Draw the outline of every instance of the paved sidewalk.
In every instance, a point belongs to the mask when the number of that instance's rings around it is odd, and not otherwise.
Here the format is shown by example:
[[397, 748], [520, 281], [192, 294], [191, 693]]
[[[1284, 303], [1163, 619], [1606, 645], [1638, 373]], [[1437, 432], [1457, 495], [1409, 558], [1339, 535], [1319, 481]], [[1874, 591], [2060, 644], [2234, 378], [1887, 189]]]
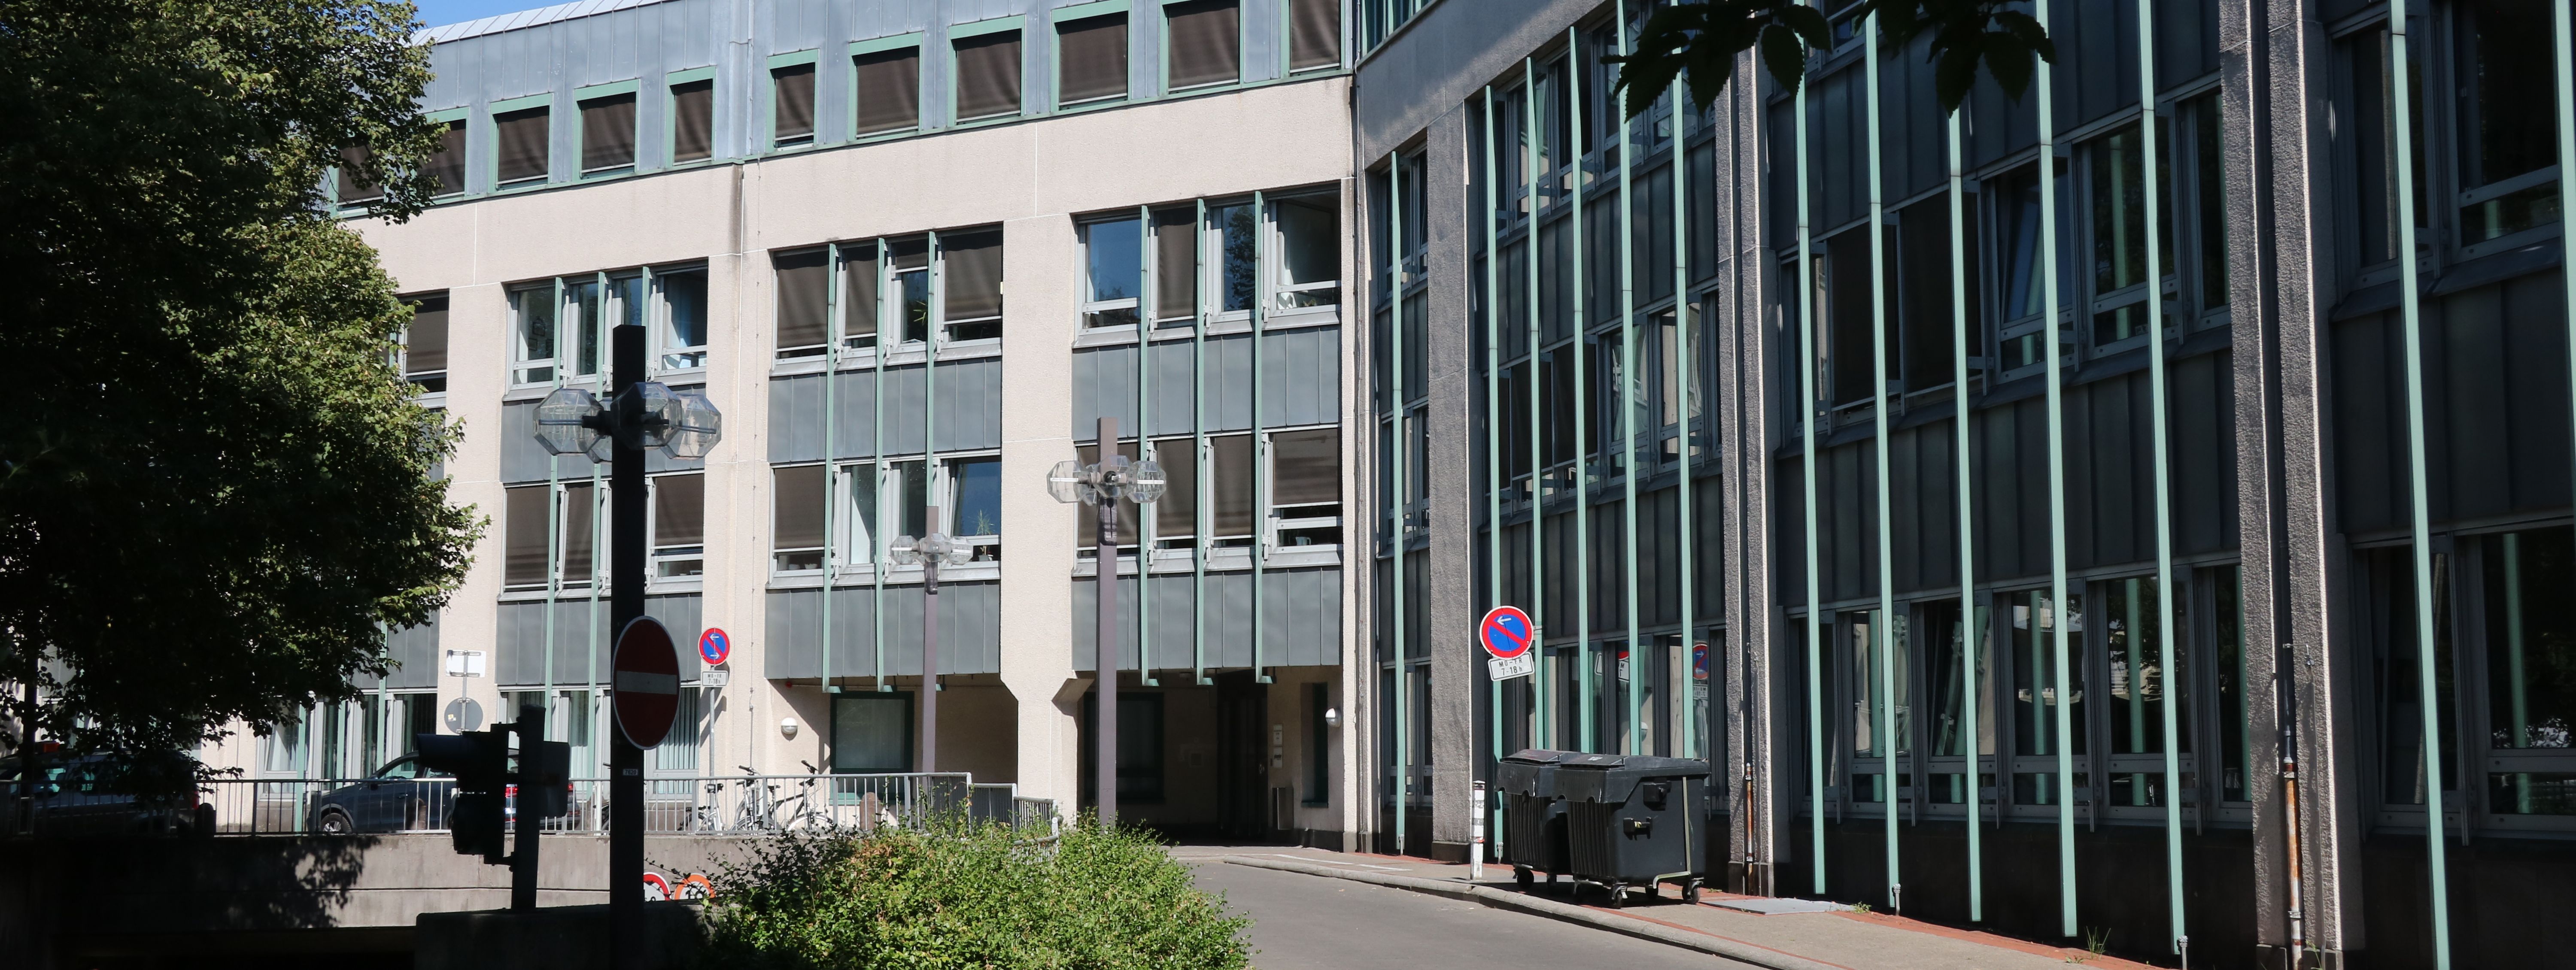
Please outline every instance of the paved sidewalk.
[[[1779, 955], [1781, 965], [1814, 964], [1857, 970], [1932, 968], [1992, 968], [1996, 970], [2064, 970], [2071, 965], [2122, 970], [2151, 970], [2148, 965], [2074, 948], [2052, 946], [1876, 913], [1860, 913], [1841, 908], [1828, 911], [1763, 915], [1726, 908], [1723, 903], [1751, 899], [1710, 892], [1699, 906], [1681, 904], [1677, 886], [1663, 886], [1652, 902], [1632, 895], [1626, 909], [1609, 909], [1591, 892], [1573, 907], [1547, 905], [1576, 902], [1563, 882], [1552, 888], [1542, 884], [1526, 897], [1516, 891], [1510, 867], [1488, 865], [1477, 888], [1484, 893], [1507, 893], [1555, 911], [1558, 916], [1639, 935], [1614, 921], [1629, 920], [1714, 940], [1697, 940], [1665, 932], [1653, 934], [1678, 945], [1696, 944], [1741, 953], [1744, 946]], [[1180, 846], [1173, 854], [1192, 861], [1230, 860], [1321, 875], [1399, 884], [1416, 880], [1443, 882], [1466, 892], [1468, 866], [1410, 858], [1273, 846]]]

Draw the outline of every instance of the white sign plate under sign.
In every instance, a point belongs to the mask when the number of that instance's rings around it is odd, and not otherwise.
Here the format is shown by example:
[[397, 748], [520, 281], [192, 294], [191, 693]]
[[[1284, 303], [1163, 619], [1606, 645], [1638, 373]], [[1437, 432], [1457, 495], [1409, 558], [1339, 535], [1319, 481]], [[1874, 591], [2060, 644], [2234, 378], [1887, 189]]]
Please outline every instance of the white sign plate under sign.
[[1534, 674], [1536, 664], [1536, 655], [1529, 653], [1525, 653], [1511, 658], [1488, 658], [1489, 677], [1496, 681]]
[[701, 671], [700, 683], [702, 687], [717, 688], [722, 688], [729, 685], [729, 670], [712, 668]]

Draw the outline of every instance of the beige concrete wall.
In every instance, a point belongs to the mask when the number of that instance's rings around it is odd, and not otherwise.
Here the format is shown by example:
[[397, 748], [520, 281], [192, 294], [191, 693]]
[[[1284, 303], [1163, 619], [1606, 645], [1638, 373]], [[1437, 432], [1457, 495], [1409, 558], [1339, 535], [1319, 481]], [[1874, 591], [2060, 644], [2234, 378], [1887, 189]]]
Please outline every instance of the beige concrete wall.
[[[899, 140], [491, 197], [434, 209], [401, 226], [368, 219], [356, 223], [405, 292], [445, 290], [450, 294], [450, 378], [444, 405], [465, 430], [463, 451], [449, 463], [454, 498], [494, 517], [467, 581], [442, 617], [442, 649], [494, 649], [503, 544], [498, 426], [507, 385], [507, 282], [704, 259], [710, 282], [709, 395], [726, 415], [726, 439], [709, 461], [704, 622], [733, 635], [732, 680], [717, 700], [703, 765], [797, 772], [799, 759], [821, 763], [829, 731], [829, 708], [819, 688], [762, 680], [770, 521], [766, 402], [773, 343], [770, 249], [1000, 222], [1005, 230], [1005, 342], [1002, 414], [1003, 504], [1009, 553], [1002, 564], [1001, 675], [942, 695], [942, 767], [971, 766], [979, 781], [1018, 781], [1025, 795], [1075, 801], [1082, 679], [1068, 658], [1075, 512], [1044, 494], [1044, 470], [1073, 453], [1066, 423], [1082, 269], [1073, 220], [1081, 214], [1153, 203], [1324, 184], [1350, 188], [1348, 78], [1333, 77]], [[490, 716], [499, 702], [495, 679], [441, 678], [441, 699], [472, 695]], [[1345, 638], [1357, 629], [1358, 589], [1345, 589]], [[1345, 321], [1357, 321], [1355, 287], [1346, 287]], [[1355, 435], [1346, 435], [1346, 468], [1357, 470]], [[1275, 716], [1298, 711], [1292, 696], [1273, 704]], [[780, 729], [784, 717], [799, 723], [793, 738]], [[1358, 371], [1345, 362], [1346, 391]]]

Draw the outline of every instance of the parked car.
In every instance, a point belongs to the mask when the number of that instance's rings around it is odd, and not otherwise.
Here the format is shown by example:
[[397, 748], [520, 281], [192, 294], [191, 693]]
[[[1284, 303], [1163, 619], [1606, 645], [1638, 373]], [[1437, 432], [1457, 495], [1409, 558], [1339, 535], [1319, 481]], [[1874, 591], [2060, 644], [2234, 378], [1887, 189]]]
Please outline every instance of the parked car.
[[454, 781], [443, 773], [423, 769], [416, 755], [405, 755], [390, 762], [362, 781], [318, 794], [310, 805], [307, 826], [309, 831], [330, 835], [394, 832], [444, 828], [446, 814], [455, 794]]
[[213, 806], [200, 803], [197, 790], [198, 762], [191, 756], [172, 751], [140, 755], [101, 753], [58, 759], [40, 756], [31, 779], [23, 757], [0, 758], [0, 833], [46, 835], [157, 835], [210, 833], [214, 827]]

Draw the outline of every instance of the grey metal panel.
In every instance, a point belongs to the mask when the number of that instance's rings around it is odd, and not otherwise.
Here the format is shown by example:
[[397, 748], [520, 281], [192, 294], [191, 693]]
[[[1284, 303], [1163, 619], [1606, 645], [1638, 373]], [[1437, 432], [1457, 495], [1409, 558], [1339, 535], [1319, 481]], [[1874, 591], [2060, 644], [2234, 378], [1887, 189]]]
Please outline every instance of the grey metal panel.
[[878, 372], [873, 369], [839, 372], [835, 406], [838, 417], [833, 433], [835, 450], [840, 457], [866, 457], [876, 454], [876, 430], [874, 423], [877, 405], [876, 394]]
[[1208, 575], [1207, 581], [1209, 642], [1204, 653], [1210, 666], [1239, 667], [1249, 666], [1252, 623], [1251, 577], [1248, 572], [1230, 571]]
[[1313, 666], [1339, 663], [1341, 604], [1340, 569], [1334, 568], [1269, 571], [1264, 577], [1262, 594], [1265, 602], [1264, 659], [1266, 666]]
[[[390, 632], [385, 641], [386, 655], [393, 665], [383, 679], [385, 687], [396, 689], [434, 687], [441, 672], [440, 624], [441, 612], [434, 611], [426, 623]], [[358, 678], [354, 682], [363, 689], [377, 686], [372, 678]]]
[[[941, 668], [947, 674], [998, 673], [999, 584], [995, 582], [942, 583], [939, 599]], [[886, 673], [890, 676], [919, 676], [921, 672], [922, 616], [925, 597], [919, 585], [888, 586], [884, 592]]]
[[1194, 426], [1194, 346], [1192, 341], [1180, 340], [1153, 344], [1148, 352], [1150, 410], [1147, 434], [1176, 434], [1190, 432]]
[[499, 431], [501, 452], [500, 472], [502, 481], [510, 484], [548, 480], [548, 462], [552, 462], [558, 477], [587, 479], [590, 475], [592, 462], [582, 455], [549, 456], [534, 439], [536, 401], [510, 403], [503, 405]]
[[768, 462], [787, 463], [817, 460], [822, 457], [823, 441], [821, 388], [823, 379], [820, 375], [771, 379], [768, 385]]
[[987, 357], [939, 365], [937, 376], [938, 409], [937, 448], [941, 450], [996, 448], [1000, 446], [1000, 409], [1002, 369], [1000, 358]]
[[[821, 622], [823, 589], [775, 590], [765, 595], [764, 676], [769, 679], [812, 678], [821, 676]], [[833, 601], [832, 671], [834, 678], [874, 675], [873, 621], [875, 596], [867, 586], [831, 590]]]
[[[558, 684], [586, 684], [594, 668], [604, 682], [610, 668], [609, 646], [615, 635], [610, 605], [604, 595], [595, 606], [583, 590], [581, 595], [559, 598], [553, 605], [552, 680]], [[547, 666], [547, 603], [538, 600], [500, 603], [492, 669], [501, 686], [524, 686], [544, 683]], [[682, 679], [693, 679], [702, 665], [693, 648], [701, 629], [702, 595], [693, 593], [648, 596], [645, 612], [662, 622], [674, 640]]]
[[1242, 333], [1208, 340], [1209, 393], [1210, 430], [1242, 430], [1251, 427], [1252, 362], [1250, 337]]
[[[1194, 645], [1197, 635], [1193, 605], [1192, 578], [1184, 574], [1164, 574], [1152, 577], [1146, 585], [1146, 599], [1150, 604], [1151, 657], [1155, 670], [1189, 669], [1196, 660]], [[1134, 586], [1122, 587], [1122, 594], [1132, 593]]]
[[[1070, 644], [1072, 668], [1077, 671], [1092, 671], [1098, 669], [1095, 661], [1097, 598], [1095, 580], [1088, 578], [1072, 579], [1072, 616]], [[1115, 621], [1119, 665], [1122, 670], [1135, 670], [1137, 657], [1136, 592], [1130, 577], [1122, 577], [1118, 591], [1121, 608]]]
[[927, 393], [923, 367], [915, 365], [889, 368], [881, 376], [887, 383], [884, 394], [886, 412], [882, 424], [882, 453], [896, 455], [924, 452]]
[[1336, 422], [1339, 396], [1340, 327], [1265, 333], [1261, 389], [1264, 424], [1274, 426]]
[[[950, 674], [998, 673], [999, 585], [993, 582], [943, 583], [940, 595], [942, 673]], [[769, 679], [812, 678], [821, 676], [820, 659], [822, 589], [774, 590], [765, 596], [766, 647], [763, 676]], [[874, 589], [862, 586], [833, 589], [833, 679], [876, 675]], [[886, 587], [885, 671], [888, 676], [919, 676], [923, 592], [918, 584]]]
[[1073, 365], [1073, 402], [1070, 431], [1075, 441], [1096, 439], [1097, 419], [1105, 414], [1118, 420], [1122, 435], [1130, 434], [1136, 426], [1135, 347], [1131, 345], [1076, 350]]

